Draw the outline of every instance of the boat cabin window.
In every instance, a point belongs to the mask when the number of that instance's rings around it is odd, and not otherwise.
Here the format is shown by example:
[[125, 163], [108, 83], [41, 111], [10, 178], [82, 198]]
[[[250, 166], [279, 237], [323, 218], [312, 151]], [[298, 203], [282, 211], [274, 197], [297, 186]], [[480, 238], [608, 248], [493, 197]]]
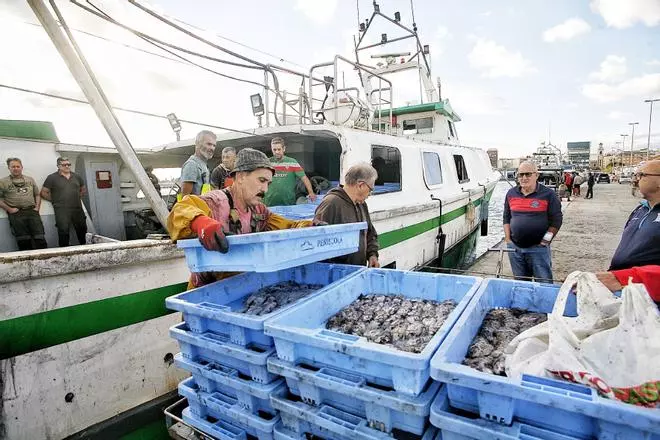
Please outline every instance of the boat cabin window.
[[431, 186], [442, 184], [442, 173], [440, 159], [437, 153], [433, 152], [423, 152], [423, 158], [424, 176], [427, 187], [433, 187]]
[[372, 165], [378, 173], [374, 194], [398, 191], [401, 191], [401, 155], [399, 151], [396, 147], [382, 146], [373, 145], [372, 148]]
[[453, 138], [457, 137], [456, 136], [455, 128], [453, 122], [449, 120], [448, 119], [448, 124], [450, 135]]
[[407, 135], [410, 134], [418, 134], [433, 133], [433, 117], [427, 117], [423, 118], [404, 120], [402, 123], [403, 130], [403, 134]]
[[454, 155], [454, 160], [456, 167], [459, 183], [464, 183], [469, 181], [469, 178], [467, 170], [464, 159], [462, 155]]

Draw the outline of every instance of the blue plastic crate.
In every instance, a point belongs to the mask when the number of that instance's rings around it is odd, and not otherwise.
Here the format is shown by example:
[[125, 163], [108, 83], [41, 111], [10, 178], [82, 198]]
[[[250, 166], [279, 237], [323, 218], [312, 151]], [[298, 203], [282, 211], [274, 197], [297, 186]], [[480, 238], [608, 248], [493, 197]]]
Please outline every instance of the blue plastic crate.
[[[592, 388], [563, 381], [526, 375], [520, 380], [484, 373], [462, 364], [471, 343], [478, 331], [487, 312], [496, 307], [517, 307], [536, 312], [549, 313], [552, 309], [560, 287], [547, 284], [499, 279], [487, 279], [481, 286], [431, 361], [431, 377], [447, 384], [450, 406], [479, 414], [482, 418], [508, 425], [514, 420], [569, 435], [585, 438], [624, 439], [660, 439], [660, 410], [642, 408], [601, 397]], [[570, 295], [564, 312], [565, 316], [576, 316], [575, 296]]]
[[472, 418], [458, 414], [450, 408], [446, 389], [442, 388], [432, 405], [430, 419], [431, 423], [439, 429], [438, 439], [447, 440], [515, 440], [519, 439], [530, 440], [575, 440], [579, 438], [516, 422], [510, 426], [506, 426], [478, 418]]
[[369, 427], [366, 419], [327, 405], [323, 405], [316, 407], [294, 399], [290, 396], [272, 396], [271, 400], [274, 408], [280, 411], [281, 423], [276, 426], [275, 438], [283, 440], [304, 440], [307, 434], [312, 434], [326, 439], [339, 440], [391, 440], [401, 438], [412, 440], [434, 440], [438, 430], [431, 425], [427, 426], [422, 436], [416, 436], [403, 432], [389, 434]]
[[210, 332], [200, 334], [192, 333], [184, 322], [170, 328], [170, 336], [178, 341], [183, 358], [198, 361], [216, 362], [228, 367], [234, 368], [258, 383], [267, 384], [278, 378], [267, 371], [267, 358], [275, 353], [275, 349], [271, 347], [264, 347], [253, 344], [246, 347], [231, 344], [228, 337]]
[[180, 383], [178, 388], [179, 394], [187, 399], [189, 406], [183, 417], [184, 421], [213, 436], [217, 435], [213, 429], [214, 423], [211, 419], [217, 419], [231, 424], [244, 430], [246, 434], [256, 437], [260, 440], [269, 440], [273, 438], [273, 428], [280, 420], [279, 415], [275, 415], [262, 413], [254, 414], [239, 405], [237, 399], [221, 392], [208, 393], [202, 392], [191, 377]]
[[270, 211], [292, 220], [313, 219], [316, 210], [324, 196], [320, 194], [317, 198], [316, 202], [310, 202], [305, 204], [301, 204], [284, 206], [276, 206], [268, 207]]
[[228, 236], [229, 252], [225, 254], [204, 249], [198, 239], [178, 240], [177, 245], [184, 250], [186, 261], [191, 272], [224, 271], [270, 272], [328, 259], [356, 252], [358, 248], [360, 231], [367, 228], [367, 224], [363, 222], [317, 227], [301, 228]]
[[[231, 342], [243, 346], [253, 343], [271, 347], [274, 343], [271, 337], [264, 335], [263, 329], [265, 320], [283, 312], [297, 303], [291, 303], [269, 314], [259, 316], [240, 313], [243, 308], [243, 302], [247, 296], [264, 287], [287, 281], [293, 281], [305, 284], [319, 284], [325, 286], [365, 268], [359, 266], [319, 263], [312, 264], [266, 273], [243, 273], [167, 298], [166, 306], [170, 309], [182, 312], [184, 320], [193, 332], [202, 333], [209, 331], [229, 335]], [[320, 290], [300, 300], [303, 301], [320, 292]]]
[[268, 361], [268, 371], [285, 377], [290, 392], [301, 397], [303, 402], [313, 405], [327, 404], [338, 409], [366, 418], [369, 427], [385, 432], [397, 429], [421, 435], [424, 431], [432, 402], [441, 384], [431, 380], [418, 398], [369, 386], [364, 378], [353, 373], [329, 367], [315, 368], [311, 366], [298, 366], [271, 356]]
[[[430, 359], [469, 302], [480, 282], [480, 278], [473, 277], [380, 269], [367, 269], [334, 285], [315, 297], [267, 321], [265, 325], [265, 333], [274, 337], [278, 358], [296, 364], [302, 363], [327, 365], [350, 371], [365, 377], [368, 382], [392, 388], [400, 393], [417, 396], [428, 382]], [[324, 325], [329, 318], [357, 299], [362, 294], [400, 294], [407, 297], [440, 301], [452, 299], [459, 303], [443, 325], [421, 353], [404, 352], [389, 346], [370, 342], [365, 338], [327, 330]]]
[[286, 384], [284, 379], [279, 379], [267, 384], [258, 383], [243, 375], [237, 370], [214, 362], [194, 361], [184, 358], [181, 354], [177, 354], [174, 359], [176, 366], [190, 372], [195, 382], [201, 391], [209, 393], [220, 391], [237, 399], [241, 407], [254, 413], [262, 411], [274, 414], [274, 410], [270, 403], [270, 394], [280, 394], [286, 390]]

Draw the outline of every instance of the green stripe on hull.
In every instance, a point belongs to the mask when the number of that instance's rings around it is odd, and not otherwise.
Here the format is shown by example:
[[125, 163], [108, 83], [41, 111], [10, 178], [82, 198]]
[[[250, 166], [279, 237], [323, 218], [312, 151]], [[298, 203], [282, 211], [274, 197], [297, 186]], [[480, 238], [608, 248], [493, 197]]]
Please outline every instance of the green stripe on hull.
[[[90, 336], [148, 320], [158, 318], [173, 312], [165, 308], [165, 298], [185, 291], [187, 282], [158, 288], [48, 311], [6, 320], [0, 322], [0, 359], [12, 357]], [[379, 240], [381, 250], [439, 227], [439, 216], [431, 219], [393, 231], [381, 234]], [[442, 224], [447, 223], [465, 214], [466, 208], [464, 206], [442, 215]], [[478, 199], [473, 202], [478, 207], [483, 200]], [[487, 199], [492, 195], [492, 191], [486, 195]]]
[[133, 324], [160, 317], [173, 312], [165, 308], [165, 298], [184, 291], [188, 283], [179, 283], [154, 289], [76, 305], [6, 320], [0, 322], [0, 359], [16, 356]]
[[[425, 221], [399, 229], [379, 234], [378, 239], [380, 249], [384, 249], [439, 227], [439, 216]], [[465, 205], [442, 215], [442, 224], [447, 223], [465, 214], [467, 209]], [[479, 206], [482, 202], [482, 198], [473, 201], [475, 206]], [[486, 196], [487, 200], [492, 196], [492, 189]]]

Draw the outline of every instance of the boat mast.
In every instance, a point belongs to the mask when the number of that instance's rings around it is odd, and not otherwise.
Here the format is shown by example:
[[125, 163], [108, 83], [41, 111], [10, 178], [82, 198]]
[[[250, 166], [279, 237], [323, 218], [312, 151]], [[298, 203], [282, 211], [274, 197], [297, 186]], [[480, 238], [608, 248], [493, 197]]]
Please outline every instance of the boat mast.
[[[165, 203], [152, 184], [141, 164], [127, 136], [111, 108], [110, 104], [83, 55], [70, 35], [65, 35], [43, 0], [28, 0], [28, 3], [48, 35], [90, 104], [94, 110], [116, 148], [122, 160], [128, 167], [135, 177], [139, 186], [145, 195], [160, 223], [166, 228], [168, 211]], [[68, 31], [66, 24], [57, 7], [54, 0], [50, 0], [50, 4], [57, 16], [64, 29]]]

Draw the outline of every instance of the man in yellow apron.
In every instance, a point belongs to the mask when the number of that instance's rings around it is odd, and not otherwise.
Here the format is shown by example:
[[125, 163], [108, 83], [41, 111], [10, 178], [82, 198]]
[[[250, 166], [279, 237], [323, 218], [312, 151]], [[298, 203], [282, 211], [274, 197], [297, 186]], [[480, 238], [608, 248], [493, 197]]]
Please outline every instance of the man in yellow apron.
[[[209, 250], [227, 253], [230, 249], [225, 235], [241, 234], [312, 226], [312, 220], [293, 221], [271, 212], [263, 203], [263, 198], [273, 178], [274, 168], [265, 154], [250, 148], [244, 148], [237, 155], [234, 169], [231, 174], [234, 180], [229, 188], [213, 190], [199, 196], [195, 195], [184, 196], [180, 202], [175, 204], [168, 218], [168, 230], [173, 241], [197, 236], [204, 247]], [[212, 273], [193, 273], [188, 288], [198, 287], [235, 274], [230, 272], [216, 272]]]

